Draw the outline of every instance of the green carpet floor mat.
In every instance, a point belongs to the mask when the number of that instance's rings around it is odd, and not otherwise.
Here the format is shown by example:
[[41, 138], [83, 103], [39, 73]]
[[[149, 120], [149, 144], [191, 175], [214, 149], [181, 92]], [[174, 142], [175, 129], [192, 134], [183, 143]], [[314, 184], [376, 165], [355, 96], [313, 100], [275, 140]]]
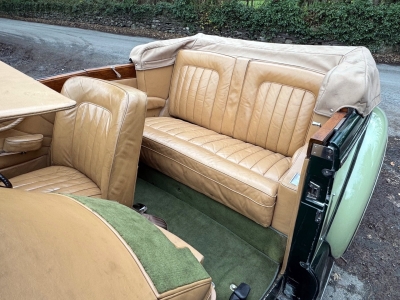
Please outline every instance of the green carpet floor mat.
[[181, 249], [177, 249], [159, 229], [138, 213], [125, 206], [113, 201], [92, 198], [74, 195], [67, 195], [80, 202], [104, 218], [120, 235], [127, 243], [136, 255], [160, 294], [204, 279], [210, 278], [210, 276], [187, 248]]
[[271, 227], [266, 228], [256, 223], [250, 219], [201, 193], [200, 193], [164, 174], [144, 164], [140, 164], [138, 176], [148, 182], [172, 195], [191, 206], [225, 227], [229, 230], [248, 243], [265, 254], [273, 260], [279, 263], [282, 263], [286, 247], [287, 239], [286, 235], [282, 234]]
[[242, 281], [250, 285], [251, 291], [248, 300], [261, 298], [274, 279], [280, 265], [223, 226], [191, 206], [168, 193], [143, 180], [138, 177], [135, 195], [135, 202], [145, 204], [148, 208], [148, 213], [162, 218], [168, 223], [168, 230], [183, 239], [204, 255], [204, 267], [215, 283], [217, 299], [229, 299], [232, 292], [229, 288], [231, 284], [239, 285]]

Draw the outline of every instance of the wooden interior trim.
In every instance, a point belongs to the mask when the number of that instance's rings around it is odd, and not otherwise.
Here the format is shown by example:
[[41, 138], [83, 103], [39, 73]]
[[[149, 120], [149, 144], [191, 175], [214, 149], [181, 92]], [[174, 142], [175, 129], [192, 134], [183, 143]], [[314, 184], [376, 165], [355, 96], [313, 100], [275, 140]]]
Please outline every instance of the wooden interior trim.
[[331, 136], [332, 136], [334, 128], [344, 119], [347, 113], [347, 110], [342, 110], [333, 114], [333, 115], [310, 139], [307, 152], [307, 157], [310, 157], [311, 152], [313, 144], [317, 144], [324, 145]]
[[[116, 80], [121, 79], [136, 78], [136, 71], [133, 63], [127, 63], [129, 64], [124, 64], [102, 67], [98, 68], [86, 69], [80, 71], [63, 74], [45, 78], [38, 79], [38, 81], [52, 89], [58, 92], [61, 92], [62, 87], [66, 80], [72, 77], [77, 76], [86, 76], [106, 80]], [[114, 72], [113, 68], [121, 75], [120, 79], [115, 72]]]

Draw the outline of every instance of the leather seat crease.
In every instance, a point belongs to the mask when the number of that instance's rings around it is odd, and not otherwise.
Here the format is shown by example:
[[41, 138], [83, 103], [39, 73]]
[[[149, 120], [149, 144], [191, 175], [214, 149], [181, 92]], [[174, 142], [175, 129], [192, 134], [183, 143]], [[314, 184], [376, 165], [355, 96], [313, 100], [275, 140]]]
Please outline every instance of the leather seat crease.
[[[303, 69], [242, 58], [234, 58], [223, 55], [182, 49], [177, 56], [172, 77], [169, 99], [169, 117], [146, 118], [141, 155], [141, 160], [150, 166], [195, 189], [220, 202], [266, 227], [271, 224], [280, 181], [292, 166], [292, 155], [307, 142], [315, 102], [324, 75]], [[287, 207], [287, 202], [282, 207]]]
[[[140, 148], [146, 110], [146, 94], [134, 88], [96, 79], [85, 77], [75, 77], [66, 81], [61, 93], [77, 102], [77, 106], [73, 109], [57, 112], [54, 126], [53, 139], [51, 150], [51, 167], [15, 177], [10, 180], [16, 188], [49, 192], [64, 192], [91, 195], [105, 199], [115, 200], [128, 206], [132, 206]], [[48, 187], [44, 187], [43, 178], [49, 178], [47, 181]], [[77, 188], [78, 180], [83, 185]], [[30, 184], [24, 184], [27, 179]], [[57, 177], [51, 179], [52, 174]], [[85, 186], [87, 190], [80, 189]]]
[[30, 173], [24, 174], [12, 179], [13, 187], [27, 191], [43, 192], [50, 193], [52, 192], [68, 194], [73, 194], [92, 197], [101, 197], [101, 191], [95, 183], [83, 174], [72, 168], [61, 166], [51, 166]]

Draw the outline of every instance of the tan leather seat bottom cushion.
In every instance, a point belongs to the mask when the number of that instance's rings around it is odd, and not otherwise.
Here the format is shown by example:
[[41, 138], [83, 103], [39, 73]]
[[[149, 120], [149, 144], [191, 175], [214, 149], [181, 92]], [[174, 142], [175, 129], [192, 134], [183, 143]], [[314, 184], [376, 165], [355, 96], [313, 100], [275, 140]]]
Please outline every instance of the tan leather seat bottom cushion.
[[141, 160], [148, 165], [201, 192], [246, 216], [264, 226], [270, 226], [280, 179], [290, 167], [291, 158], [215, 132], [179, 119], [155, 117], [146, 119], [141, 154]]
[[101, 192], [97, 185], [86, 176], [75, 169], [63, 166], [52, 166], [41, 169], [9, 179], [15, 188], [27, 191], [31, 191], [51, 193], [52, 192], [58, 193], [73, 194], [77, 195], [101, 198]]

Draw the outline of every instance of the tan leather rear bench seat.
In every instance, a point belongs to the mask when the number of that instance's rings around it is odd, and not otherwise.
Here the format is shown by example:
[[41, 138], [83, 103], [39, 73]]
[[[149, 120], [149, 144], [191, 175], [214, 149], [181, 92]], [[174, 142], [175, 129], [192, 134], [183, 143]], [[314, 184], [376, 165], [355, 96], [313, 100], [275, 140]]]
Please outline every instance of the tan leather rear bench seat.
[[[293, 175], [297, 172], [290, 172], [290, 168], [295, 165], [299, 174], [302, 164], [294, 164], [299, 157], [305, 158], [305, 143], [313, 132], [310, 130], [317, 97], [324, 75], [302, 68], [206, 52], [189, 50], [179, 50], [173, 70], [168, 101], [168, 113], [166, 117], [151, 117], [146, 119], [141, 154], [141, 160], [150, 166], [218, 201], [266, 227], [271, 225], [287, 234], [293, 207], [291, 197], [291, 187], [287, 184], [282, 185], [282, 180], [291, 181], [287, 177], [289, 173]], [[138, 85], [141, 77], [145, 77], [138, 73]], [[274, 213], [278, 218], [273, 221]], [[277, 193], [282, 190], [282, 197]]]

